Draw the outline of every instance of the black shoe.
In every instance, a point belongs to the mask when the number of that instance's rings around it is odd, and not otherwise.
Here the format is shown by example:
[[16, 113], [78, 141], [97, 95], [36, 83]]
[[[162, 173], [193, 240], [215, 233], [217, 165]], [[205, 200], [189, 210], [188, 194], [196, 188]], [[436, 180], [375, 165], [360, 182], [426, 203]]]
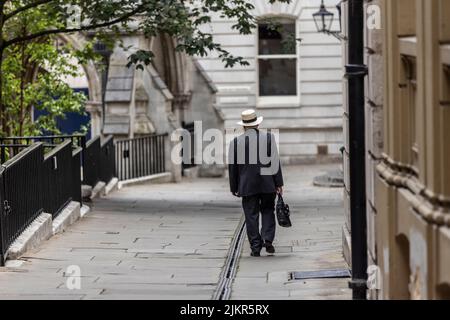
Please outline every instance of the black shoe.
[[260, 255], [261, 257], [260, 252], [252, 252], [251, 255], [253, 257], [260, 257]]
[[269, 254], [273, 254], [275, 253], [275, 249], [273, 245], [271, 244], [273, 243], [266, 242], [264, 246], [265, 246], [266, 250], [267, 253]]

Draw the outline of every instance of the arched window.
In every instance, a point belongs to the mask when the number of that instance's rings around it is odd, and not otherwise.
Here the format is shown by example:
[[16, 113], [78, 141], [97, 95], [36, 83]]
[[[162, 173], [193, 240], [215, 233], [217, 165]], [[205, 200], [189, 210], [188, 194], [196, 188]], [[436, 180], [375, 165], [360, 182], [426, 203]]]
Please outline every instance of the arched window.
[[276, 20], [272, 21], [260, 21], [258, 31], [258, 58], [259, 80], [259, 97], [266, 98], [274, 97], [279, 99], [281, 97], [292, 97], [296, 98], [298, 95], [297, 59], [296, 25], [294, 20], [288, 19]]

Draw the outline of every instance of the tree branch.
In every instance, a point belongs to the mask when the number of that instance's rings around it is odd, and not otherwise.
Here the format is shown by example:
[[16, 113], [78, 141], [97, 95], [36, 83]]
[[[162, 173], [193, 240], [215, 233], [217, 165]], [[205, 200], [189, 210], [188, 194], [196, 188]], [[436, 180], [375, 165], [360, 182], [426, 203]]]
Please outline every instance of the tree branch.
[[144, 6], [140, 5], [136, 9], [113, 20], [107, 22], [96, 24], [84, 26], [77, 28], [67, 28], [47, 30], [42, 31], [32, 34], [15, 38], [4, 42], [2, 48], [6, 48], [14, 44], [35, 39], [41, 37], [54, 34], [67, 33], [86, 31], [101, 28], [108, 27], [121, 22], [137, 14], [142, 10]]
[[5, 21], [20, 13], [29, 9], [37, 7], [40, 5], [52, 2], [54, 0], [38, 0], [36, 1], [28, 4], [13, 11], [9, 13], [5, 14], [4, 18], [4, 22]]
[[[4, 11], [4, 7], [6, 2], [1, 2], [0, 5], [0, 29], [2, 29], [4, 24], [4, 20], [5, 16]], [[0, 34], [0, 39], [1, 41], [2, 34]]]

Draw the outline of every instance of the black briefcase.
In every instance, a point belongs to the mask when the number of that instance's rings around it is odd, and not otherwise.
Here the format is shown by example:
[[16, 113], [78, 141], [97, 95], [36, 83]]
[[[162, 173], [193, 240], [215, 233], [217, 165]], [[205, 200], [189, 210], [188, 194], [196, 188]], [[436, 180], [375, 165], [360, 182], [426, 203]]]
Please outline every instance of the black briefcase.
[[284, 201], [282, 195], [278, 195], [278, 199], [276, 207], [276, 211], [278, 223], [281, 227], [287, 228], [292, 227], [292, 224], [290, 218], [290, 209], [288, 205], [284, 203]]

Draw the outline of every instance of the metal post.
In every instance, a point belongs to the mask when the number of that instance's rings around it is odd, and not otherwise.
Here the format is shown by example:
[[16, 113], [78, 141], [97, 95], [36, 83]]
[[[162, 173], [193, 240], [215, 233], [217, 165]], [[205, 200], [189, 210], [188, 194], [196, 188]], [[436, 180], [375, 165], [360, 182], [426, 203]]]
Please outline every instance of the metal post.
[[0, 149], [0, 164], [2, 164], [6, 162], [6, 148], [8, 147], [4, 146], [1, 146]]
[[85, 173], [85, 168], [86, 150], [86, 136], [82, 136], [81, 138], [81, 142], [80, 142], [82, 150], [81, 153], [81, 169], [82, 167], [81, 181], [85, 182], [84, 181]]
[[352, 279], [349, 285], [353, 292], [353, 299], [358, 300], [365, 300], [367, 291], [367, 254], [366, 209], [366, 178], [365, 161], [366, 157], [365, 150], [365, 115], [364, 78], [367, 74], [367, 68], [364, 64], [364, 5], [363, 0], [349, 0], [348, 5], [348, 65], [346, 65], [346, 77], [348, 81], [349, 136], [350, 144], [349, 148], [350, 160], [350, 190], [352, 262]]
[[3, 176], [4, 168], [0, 166], [0, 267], [5, 265], [4, 251], [4, 242], [5, 244], [3, 231], [4, 225], [4, 211], [3, 213], [4, 207], [4, 201], [6, 200], [4, 194]]

